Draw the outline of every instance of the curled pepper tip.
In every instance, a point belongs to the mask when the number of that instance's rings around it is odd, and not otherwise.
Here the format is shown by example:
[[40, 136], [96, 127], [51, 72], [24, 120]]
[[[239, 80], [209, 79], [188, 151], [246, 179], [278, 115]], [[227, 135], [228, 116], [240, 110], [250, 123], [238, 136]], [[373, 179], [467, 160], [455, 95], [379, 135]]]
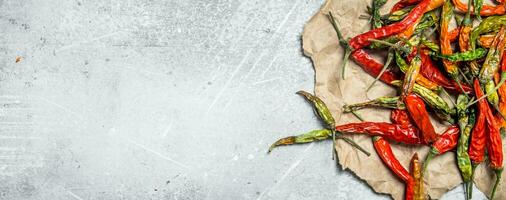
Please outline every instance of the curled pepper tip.
[[279, 146], [286, 145], [290, 145], [295, 143], [295, 141], [296, 137], [294, 136], [288, 136], [290, 137], [282, 138], [278, 140], [270, 146], [267, 152], [268, 153], [269, 153], [275, 148]]

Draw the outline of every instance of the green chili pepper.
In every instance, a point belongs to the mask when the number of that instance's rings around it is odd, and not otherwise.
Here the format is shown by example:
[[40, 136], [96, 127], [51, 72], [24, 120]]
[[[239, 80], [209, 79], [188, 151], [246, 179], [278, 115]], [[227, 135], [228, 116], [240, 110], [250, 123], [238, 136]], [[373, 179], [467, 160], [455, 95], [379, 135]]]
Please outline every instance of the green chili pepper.
[[370, 46], [369, 47], [369, 48], [374, 49], [382, 49], [391, 47], [391, 45], [387, 45], [387, 43], [394, 44], [400, 41], [398, 37], [392, 36], [393, 37], [389, 37], [381, 40], [385, 42], [372, 41]]
[[439, 52], [440, 50], [439, 44], [436, 44], [436, 43], [429, 40], [424, 37], [423, 36], [420, 40], [420, 43], [427, 47], [428, 48], [432, 51], [435, 52]]
[[411, 93], [411, 92], [413, 89], [416, 79], [416, 78], [419, 74], [419, 73], [421, 66], [421, 59], [417, 54], [412, 60], [409, 67], [405, 73], [401, 94], [402, 97], [406, 96]]
[[[438, 95], [429, 89], [426, 88], [420, 85], [415, 83], [413, 88], [413, 92], [417, 94], [435, 111], [437, 116], [442, 120], [449, 121], [447, 122], [453, 123], [454, 120], [453, 120], [451, 116], [455, 115], [456, 113], [455, 109], [450, 108], [446, 101], [445, 101]], [[402, 85], [401, 81], [397, 80], [392, 82], [392, 85], [398, 86]]]
[[383, 22], [381, 21], [380, 8], [388, 1], [386, 0], [373, 0], [372, 3], [372, 17], [371, 22], [372, 20], [372, 25], [373, 29], [383, 26]]
[[[269, 153], [275, 148], [279, 146], [296, 144], [300, 144], [313, 142], [327, 139], [331, 137], [333, 133], [333, 131], [329, 129], [323, 129], [319, 130], [315, 130], [296, 136], [291, 136], [283, 138], [282, 138], [278, 140], [269, 147], [268, 153]], [[360, 146], [350, 139], [345, 137], [341, 134], [335, 137], [338, 139], [342, 139], [368, 156], [371, 154], [368, 151], [364, 149]]]
[[467, 106], [469, 99], [464, 95], [459, 95], [457, 99], [458, 122], [460, 130], [461, 130], [457, 148], [457, 163], [460, 171], [464, 182], [464, 190], [469, 192], [469, 182], [473, 180], [471, 178], [472, 174], [472, 167], [468, 152], [468, 147], [470, 134], [474, 124], [475, 117], [473, 108], [468, 111]]
[[486, 54], [487, 56], [487, 50], [483, 48], [478, 48], [478, 49], [462, 52], [454, 53], [450, 55], [444, 55], [437, 53], [431, 53], [431, 55], [441, 58], [446, 59], [452, 62], [465, 61], [471, 61], [483, 58]]
[[325, 123], [328, 127], [328, 128], [333, 129], [335, 126], [335, 121], [330, 111], [325, 104], [321, 99], [307, 92], [303, 91], [298, 91], [297, 94], [304, 96], [306, 99], [312, 103], [318, 115]]
[[403, 104], [402, 103], [400, 107], [396, 104], [400, 101], [398, 96], [394, 97], [382, 97], [365, 102], [343, 106], [343, 111], [344, 113], [348, 113], [359, 110], [364, 108], [371, 107], [387, 108], [394, 109], [401, 109], [401, 110], [405, 109], [405, 105]]
[[493, 77], [494, 73], [498, 71], [501, 55], [499, 55], [499, 51], [496, 51], [495, 47], [492, 47], [487, 54], [487, 56], [479, 74], [479, 79], [480, 83], [485, 84], [491, 80], [493, 79]]
[[383, 24], [388, 24], [394, 22], [400, 21], [407, 15], [408, 15], [412, 8], [412, 6], [409, 6], [396, 11], [392, 13], [387, 14], [381, 17], [383, 22]]
[[485, 84], [485, 93], [490, 95], [487, 96], [488, 101], [493, 105], [497, 105], [496, 106], [499, 104], [499, 96], [497, 90], [495, 88], [495, 84], [493, 80], [491, 80]]
[[472, 49], [475, 49], [477, 38], [482, 34], [490, 32], [497, 31], [502, 25], [506, 25], [506, 15], [501, 15], [503, 16], [491, 16], [484, 19], [477, 27], [472, 30], [470, 37], [470, 42]]
[[422, 32], [426, 29], [435, 25], [439, 23], [439, 16], [438, 18], [436, 14], [436, 9], [425, 14], [424, 15], [421, 21], [417, 26], [414, 33], [417, 34]]
[[483, 0], [473, 0], [474, 11], [475, 15], [479, 21], [480, 19], [481, 21], [481, 17], [480, 13], [483, 5]]

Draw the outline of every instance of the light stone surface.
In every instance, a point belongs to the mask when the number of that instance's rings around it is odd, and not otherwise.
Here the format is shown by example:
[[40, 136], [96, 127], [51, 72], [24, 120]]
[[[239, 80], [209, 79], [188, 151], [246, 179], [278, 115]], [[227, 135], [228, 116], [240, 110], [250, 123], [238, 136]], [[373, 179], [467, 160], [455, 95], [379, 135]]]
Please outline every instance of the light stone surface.
[[[276, 1], [193, 0], [0, 0], [0, 199], [75, 200], [108, 199], [296, 199], [389, 199], [388, 196], [376, 194], [348, 171], [342, 171], [331, 158], [331, 142], [327, 141], [306, 145], [278, 148], [268, 156], [265, 152], [271, 143], [281, 137], [321, 128], [308, 103], [294, 93], [301, 89], [313, 91], [314, 72], [310, 60], [302, 55], [300, 39], [304, 24], [317, 10], [324, 0]], [[444, 199], [464, 199], [460, 187], [445, 195]], [[475, 193], [476, 199], [484, 199], [483, 195]], [[15, 63], [16, 57], [21, 57], [21, 62]]]

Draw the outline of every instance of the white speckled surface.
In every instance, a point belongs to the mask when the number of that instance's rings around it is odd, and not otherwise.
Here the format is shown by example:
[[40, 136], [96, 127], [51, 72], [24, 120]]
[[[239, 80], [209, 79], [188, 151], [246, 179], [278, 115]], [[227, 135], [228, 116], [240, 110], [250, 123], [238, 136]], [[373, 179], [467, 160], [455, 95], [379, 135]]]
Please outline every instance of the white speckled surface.
[[[331, 159], [330, 142], [280, 148], [268, 156], [265, 151], [271, 143], [280, 137], [320, 128], [307, 102], [293, 93], [301, 89], [312, 91], [314, 73], [309, 59], [302, 55], [300, 37], [304, 24], [322, 4], [322, 0], [289, 1], [177, 0], [0, 0], [0, 133], [0, 199], [86, 200], [93, 199], [357, 199], [389, 199], [384, 195], [377, 195], [350, 173], [341, 171]], [[459, 188], [446, 195], [444, 199], [464, 199]], [[14, 63], [17, 56], [23, 57], [20, 63]], [[484, 196], [476, 193], [477, 200]]]

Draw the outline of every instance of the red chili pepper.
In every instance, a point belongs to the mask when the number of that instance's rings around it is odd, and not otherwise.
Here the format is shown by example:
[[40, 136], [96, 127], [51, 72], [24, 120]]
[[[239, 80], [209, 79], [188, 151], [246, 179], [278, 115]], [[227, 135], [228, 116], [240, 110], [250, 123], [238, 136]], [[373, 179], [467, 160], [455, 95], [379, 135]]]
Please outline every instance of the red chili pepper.
[[391, 8], [390, 13], [393, 13], [404, 8], [408, 6], [414, 5], [422, 1], [420, 0], [402, 0], [398, 2]]
[[[471, 135], [471, 142], [469, 146], [469, 155], [473, 165], [477, 165], [483, 162], [485, 153], [486, 139], [487, 141], [486, 132], [486, 126], [485, 128], [486, 120], [486, 114], [490, 109], [488, 104], [484, 98], [478, 102], [478, 106], [479, 114]], [[474, 79], [474, 86], [476, 98], [481, 98], [484, 94], [480, 87], [478, 79]]]
[[490, 164], [490, 168], [495, 171], [496, 177], [496, 181], [493, 187], [491, 195], [492, 200], [494, 198], [497, 187], [501, 181], [501, 179], [503, 168], [503, 155], [502, 140], [498, 125], [497, 125], [493, 115], [489, 108], [486, 114], [486, 120], [488, 127], [487, 126], [489, 132], [488, 136], [487, 147], [489, 158]]
[[395, 109], [391, 111], [391, 119], [392, 123], [407, 126], [414, 126], [414, 124], [409, 116], [408, 112], [405, 110], [403, 110]]
[[402, 32], [412, 24], [416, 22], [420, 17], [422, 17], [431, 0], [424, 0], [416, 6], [404, 19], [399, 22], [394, 23], [389, 25], [366, 32], [352, 38], [349, 42], [351, 48], [356, 50], [367, 46], [371, 43], [370, 39], [380, 39], [392, 35]]
[[[422, 64], [421, 68], [420, 73], [428, 79], [449, 90], [456, 92], [461, 92], [460, 88], [456, 82], [447, 78], [432, 61], [429, 55], [428, 50], [422, 50], [420, 54], [422, 60]], [[466, 84], [461, 84], [465, 92], [468, 93], [472, 92], [472, 88]]]
[[460, 32], [460, 28], [456, 28], [454, 29], [448, 33], [448, 39], [451, 41], [449, 42], [453, 42], [457, 41], [457, 40], [459, 37]]
[[412, 200], [414, 195], [414, 184], [415, 186], [414, 180], [410, 173], [405, 169], [395, 156], [393, 152], [389, 143], [381, 137], [373, 137], [373, 143], [374, 147], [379, 156], [384, 163], [393, 172], [402, 180], [406, 183], [406, 187], [405, 200]]
[[[360, 49], [355, 51], [350, 55], [353, 59], [358, 65], [362, 67], [362, 69], [372, 76], [377, 77], [380, 73], [383, 67], [383, 65], [378, 62], [372, 57], [364, 50]], [[380, 80], [388, 84], [389, 84], [393, 81], [399, 79], [399, 76], [392, 71], [388, 70], [384, 72], [380, 78]]]
[[383, 122], [359, 122], [357, 123], [351, 123], [343, 125], [336, 126], [336, 131], [345, 133], [360, 134], [366, 134], [372, 136], [381, 136], [389, 140], [390, 140], [407, 144], [427, 144], [419, 137], [420, 133], [419, 129], [414, 126], [407, 126], [398, 124], [394, 124]]
[[422, 139], [423, 139], [425, 143], [430, 143], [436, 140], [438, 137], [432, 124], [430, 120], [429, 115], [425, 107], [425, 103], [421, 98], [414, 94], [410, 94], [405, 98], [404, 102], [409, 113], [417, 127], [421, 130], [422, 135]]
[[425, 172], [426, 169], [430, 161], [436, 156], [442, 154], [455, 148], [457, 145], [459, 137], [459, 127], [456, 125], [452, 125], [432, 144], [431, 149], [425, 160], [423, 164], [423, 171]]

